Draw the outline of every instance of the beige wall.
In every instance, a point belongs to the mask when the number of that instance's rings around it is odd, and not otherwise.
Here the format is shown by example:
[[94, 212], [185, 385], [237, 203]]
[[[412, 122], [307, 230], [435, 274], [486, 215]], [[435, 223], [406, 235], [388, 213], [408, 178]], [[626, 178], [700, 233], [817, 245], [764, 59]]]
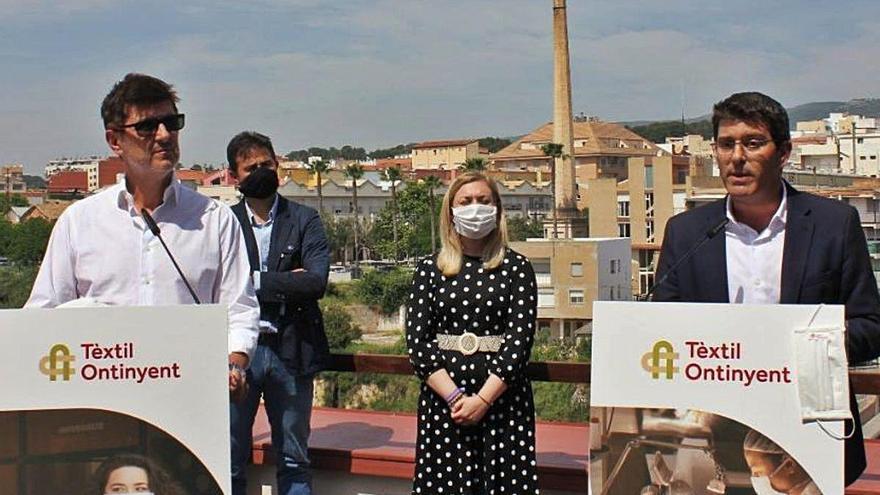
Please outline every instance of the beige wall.
[[[592, 302], [596, 300], [598, 295], [597, 256], [597, 246], [595, 242], [559, 239], [554, 241], [549, 240], [516, 242], [511, 243], [511, 248], [527, 257], [533, 262], [550, 259], [551, 275], [550, 279], [542, 281], [539, 275], [538, 289], [554, 289], [554, 305], [550, 307], [538, 307], [538, 319], [592, 319]], [[584, 290], [584, 304], [570, 304], [570, 289]], [[579, 276], [571, 276], [572, 263], [581, 263], [583, 275]]]
[[586, 180], [586, 192], [581, 194], [581, 201], [584, 206], [589, 209], [589, 232], [591, 237], [618, 237], [619, 232], [617, 224], [617, 181], [612, 178]]
[[645, 182], [646, 178], [645, 169], [645, 162], [644, 158], [630, 158], [628, 161], [628, 186], [630, 197], [630, 210], [631, 238], [633, 243], [643, 244], [647, 242], [645, 228], [646, 211], [645, 202]]
[[656, 157], [652, 158], [653, 176], [654, 209], [653, 213], [654, 229], [654, 243], [660, 245], [662, 244], [665, 227], [668, 220], [673, 214], [673, 193], [672, 184], [673, 182], [672, 159], [669, 155], [664, 157]]
[[465, 145], [448, 146], [412, 149], [412, 165], [413, 169], [432, 169], [434, 170], [442, 168], [446, 170], [454, 169], [463, 164], [467, 159], [479, 157], [488, 158], [484, 155], [480, 155], [478, 141]]

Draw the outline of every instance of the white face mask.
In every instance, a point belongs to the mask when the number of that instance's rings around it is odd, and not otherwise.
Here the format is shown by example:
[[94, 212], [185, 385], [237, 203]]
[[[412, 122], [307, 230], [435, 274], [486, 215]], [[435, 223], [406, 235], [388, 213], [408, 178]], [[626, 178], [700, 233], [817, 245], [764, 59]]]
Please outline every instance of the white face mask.
[[848, 364], [846, 360], [844, 329], [839, 327], [815, 327], [811, 328], [796, 329], [793, 336], [794, 344], [798, 392], [803, 422], [821, 420], [838, 420], [851, 419], [852, 415], [849, 408], [848, 379]]
[[482, 239], [492, 232], [496, 227], [496, 222], [497, 208], [493, 205], [484, 205], [478, 203], [452, 208], [454, 228], [461, 235], [471, 239]]
[[770, 480], [768, 476], [764, 476], [762, 477], [751, 477], [751, 483], [755, 491], [756, 495], [785, 495], [780, 492], [775, 491], [772, 487]]

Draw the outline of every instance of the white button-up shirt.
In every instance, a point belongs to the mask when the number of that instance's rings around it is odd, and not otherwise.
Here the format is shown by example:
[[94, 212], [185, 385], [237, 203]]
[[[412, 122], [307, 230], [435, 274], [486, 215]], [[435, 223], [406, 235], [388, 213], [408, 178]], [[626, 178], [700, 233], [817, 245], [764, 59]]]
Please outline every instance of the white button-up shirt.
[[[122, 183], [75, 203], [59, 217], [53, 229], [45, 255], [26, 307], [54, 307], [71, 300], [88, 297], [105, 304], [131, 306], [193, 304], [193, 299], [158, 239], [151, 232], [134, 206], [133, 198]], [[242, 352], [251, 355], [256, 345], [259, 307], [250, 279], [250, 269], [242, 232], [237, 219], [227, 206], [188, 189], [174, 179], [164, 193], [163, 203], [151, 213], [160, 228], [160, 233], [201, 302], [227, 304], [229, 315], [228, 343], [230, 352]]]
[[760, 233], [743, 223], [738, 222], [734, 216], [730, 197], [727, 198], [727, 216], [729, 220], [725, 230], [727, 271], [729, 298], [730, 303], [775, 304], [780, 303], [782, 265], [787, 215], [787, 193], [783, 184], [782, 198], [778, 208], [767, 227]]

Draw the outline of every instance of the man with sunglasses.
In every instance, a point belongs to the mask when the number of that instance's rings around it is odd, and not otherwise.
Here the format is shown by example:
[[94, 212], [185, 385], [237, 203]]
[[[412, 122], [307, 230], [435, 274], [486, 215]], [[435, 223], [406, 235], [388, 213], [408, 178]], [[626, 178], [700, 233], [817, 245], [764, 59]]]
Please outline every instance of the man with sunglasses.
[[[226, 304], [228, 308], [229, 381], [231, 394], [238, 396], [245, 391], [244, 370], [256, 345], [259, 308], [250, 279], [250, 271], [240, 226], [229, 208], [182, 185], [173, 175], [180, 156], [178, 135], [186, 120], [177, 108], [178, 97], [170, 85], [156, 78], [141, 74], [129, 74], [113, 86], [100, 108], [109, 148], [124, 162], [125, 181], [71, 205], [60, 217], [54, 227], [45, 255], [26, 307], [54, 307], [75, 299], [85, 298], [108, 305], [171, 305], [197, 302]], [[188, 284], [183, 281], [162, 246], [145, 221], [144, 211], [153, 217], [162, 237], [179, 265]]]
[[[658, 284], [653, 301], [771, 304], [845, 304], [848, 358], [851, 363], [869, 361], [880, 356], [880, 300], [858, 212], [844, 203], [798, 191], [781, 178], [791, 151], [788, 114], [777, 101], [759, 92], [737, 93], [715, 105], [712, 118], [715, 142], [714, 153], [727, 194], [726, 198], [675, 216], [667, 224], [657, 271]], [[855, 398], [851, 395], [851, 409], [856, 422], [847, 422], [845, 430], [855, 432], [845, 445], [845, 473], [846, 485], [856, 480], [866, 465], [861, 425]], [[703, 242], [688, 260], [685, 253]]]

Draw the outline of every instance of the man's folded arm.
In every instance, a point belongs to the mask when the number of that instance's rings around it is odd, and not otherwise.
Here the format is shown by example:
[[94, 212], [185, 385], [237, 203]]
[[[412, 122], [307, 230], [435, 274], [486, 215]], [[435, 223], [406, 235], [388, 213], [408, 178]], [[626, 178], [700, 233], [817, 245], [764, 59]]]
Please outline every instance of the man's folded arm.
[[320, 216], [313, 210], [306, 222], [302, 239], [302, 270], [282, 272], [260, 272], [260, 287], [258, 293], [260, 300], [264, 302], [302, 302], [321, 299], [325, 292], [328, 278], [330, 257], [328, 244]]

